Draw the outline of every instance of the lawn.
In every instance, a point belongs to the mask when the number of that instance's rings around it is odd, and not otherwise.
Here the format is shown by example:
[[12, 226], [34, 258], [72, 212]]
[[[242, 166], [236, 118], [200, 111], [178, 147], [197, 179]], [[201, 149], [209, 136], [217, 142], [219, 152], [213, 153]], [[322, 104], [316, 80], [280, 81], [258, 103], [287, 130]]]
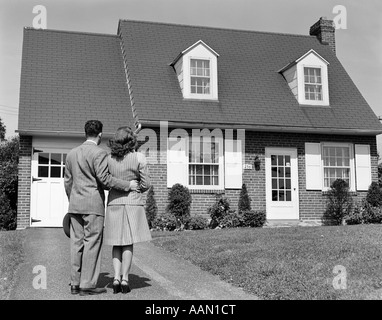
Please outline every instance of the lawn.
[[[343, 299], [347, 300], [356, 299], [382, 299], [382, 290], [374, 286], [382, 281], [382, 225], [358, 225], [354, 226], [299, 227], [279, 228], [244, 228], [213, 230], [173, 232], [153, 232], [153, 243], [186, 259], [191, 261], [202, 269], [220, 276], [224, 280], [264, 299], [317, 299], [324, 300]], [[338, 270], [346, 271], [341, 274]]]
[[18, 266], [23, 260], [24, 254], [23, 249], [24, 233], [21, 231], [0, 231], [0, 300], [5, 300], [9, 294], [10, 286], [13, 281], [14, 276]]

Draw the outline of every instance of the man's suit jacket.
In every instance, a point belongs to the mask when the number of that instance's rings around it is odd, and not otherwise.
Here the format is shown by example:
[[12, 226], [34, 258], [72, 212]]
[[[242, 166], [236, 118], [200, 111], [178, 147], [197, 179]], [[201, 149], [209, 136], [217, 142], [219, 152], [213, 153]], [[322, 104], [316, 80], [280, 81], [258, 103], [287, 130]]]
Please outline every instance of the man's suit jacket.
[[107, 162], [107, 152], [91, 141], [86, 141], [81, 145], [73, 149], [67, 154], [64, 179], [65, 190], [69, 200], [69, 205], [68, 212], [76, 214], [89, 214], [104, 215], [105, 209], [105, 198], [104, 189], [114, 188], [126, 191], [128, 191], [130, 186], [130, 181], [122, 180], [113, 177], [109, 172]]

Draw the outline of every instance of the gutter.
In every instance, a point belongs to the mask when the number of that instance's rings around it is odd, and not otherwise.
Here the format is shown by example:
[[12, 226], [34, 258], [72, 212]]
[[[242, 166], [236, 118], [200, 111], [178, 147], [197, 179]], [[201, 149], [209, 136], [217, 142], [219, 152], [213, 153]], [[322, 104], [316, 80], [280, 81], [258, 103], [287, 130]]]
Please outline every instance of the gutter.
[[[288, 126], [257, 125], [241, 124], [212, 123], [194, 123], [178, 121], [166, 121], [169, 128], [190, 128], [201, 129], [205, 128], [212, 129], [216, 128], [225, 129], [243, 129], [249, 131], [272, 132], [297, 133], [329, 134], [350, 135], [362, 135], [366, 136], [377, 135], [382, 134], [382, 128], [378, 130], [376, 129], [361, 129], [347, 128], [343, 129], [333, 128], [326, 128], [320, 127], [320, 128]], [[140, 119], [143, 127], [160, 127], [160, 120], [155, 121]]]
[[[344, 129], [332, 128], [322, 128], [298, 127], [257, 125], [239, 124], [205, 123], [194, 123], [178, 121], [162, 121], [166, 122], [169, 128], [178, 128], [201, 129], [207, 128], [211, 130], [216, 128], [225, 129], [242, 129], [253, 132], [269, 132], [319, 134], [355, 135], [370, 136], [376, 136], [382, 133], [382, 129], [379, 130], [375, 129], [356, 129], [348, 128]], [[20, 135], [33, 136], [51, 136], [74, 137], [84, 137], [84, 133], [75, 131], [49, 131], [29, 129], [16, 130]], [[143, 128], [156, 128], [160, 127], [160, 120], [152, 121], [154, 120], [140, 120], [135, 131], [136, 135]], [[103, 137], [110, 137], [114, 136], [115, 132], [103, 132]]]

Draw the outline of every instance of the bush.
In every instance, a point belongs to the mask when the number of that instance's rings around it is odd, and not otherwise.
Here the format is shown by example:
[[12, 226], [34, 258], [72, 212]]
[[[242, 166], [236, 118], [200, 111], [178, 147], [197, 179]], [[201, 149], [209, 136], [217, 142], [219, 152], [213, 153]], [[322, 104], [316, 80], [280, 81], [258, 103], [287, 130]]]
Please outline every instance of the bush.
[[150, 228], [154, 227], [153, 226], [153, 222], [155, 218], [157, 215], [158, 209], [155, 198], [154, 188], [152, 185], [148, 192], [146, 200], [146, 207], [145, 209], [146, 213], [146, 217]]
[[220, 223], [224, 216], [228, 214], [230, 211], [230, 204], [228, 198], [217, 195], [216, 202], [210, 207], [209, 207], [207, 212], [210, 216], [211, 218], [210, 227], [213, 228], [217, 227]]
[[243, 226], [250, 227], [261, 227], [265, 224], [266, 220], [266, 212], [264, 211], [247, 210], [242, 213], [243, 219]]
[[366, 199], [369, 204], [374, 207], [378, 207], [382, 205], [382, 192], [380, 187], [378, 183], [376, 182], [372, 182], [368, 189]]
[[166, 210], [169, 213], [173, 215], [183, 223], [190, 217], [190, 209], [192, 200], [191, 195], [187, 187], [180, 184], [176, 184], [170, 189], [168, 197], [169, 203]]
[[345, 221], [347, 225], [363, 224], [367, 224], [382, 223], [382, 208], [373, 206], [364, 198], [361, 203], [356, 204], [353, 210], [345, 217]]
[[358, 204], [357, 203], [354, 207], [354, 208], [344, 219], [347, 225], [352, 225], [363, 224], [364, 222], [364, 211], [365, 211], [362, 205]]
[[230, 212], [226, 214], [225, 214], [221, 220], [220, 218], [219, 227], [224, 228], [232, 228], [241, 227], [243, 224], [243, 220], [242, 216], [234, 212]]
[[0, 144], [0, 194], [4, 194], [9, 200], [10, 206], [13, 210], [17, 210], [17, 198], [18, 176], [18, 169], [19, 147], [19, 137], [15, 137], [10, 140], [8, 140]]
[[168, 213], [155, 217], [152, 227], [155, 229], [161, 230], [164, 231], [172, 231], [176, 229], [177, 225], [177, 221], [174, 215]]
[[348, 216], [351, 212], [353, 204], [352, 198], [349, 191], [349, 187], [346, 181], [340, 179], [336, 179], [333, 183], [330, 189], [327, 193], [327, 206], [323, 218], [325, 226], [329, 224], [341, 225], [344, 221], [344, 217]]
[[7, 198], [5, 194], [0, 194], [0, 230], [15, 230], [16, 228], [17, 219], [16, 214], [16, 210], [12, 209], [10, 203], [9, 199]]
[[367, 224], [376, 223], [381, 223], [382, 221], [382, 214], [381, 207], [377, 206], [379, 207], [372, 206], [367, 200], [365, 202], [365, 200], [362, 202], [363, 204], [362, 208], [363, 210], [362, 214], [363, 218], [363, 223]]
[[251, 203], [250, 205], [251, 200], [248, 194], [247, 187], [246, 189], [246, 184], [243, 184], [242, 187], [239, 198], [238, 205], [238, 213], [241, 214], [245, 211], [251, 210]]
[[193, 216], [187, 221], [186, 225], [186, 229], [193, 230], [199, 230], [206, 229], [208, 226], [208, 220], [205, 218], [201, 216]]

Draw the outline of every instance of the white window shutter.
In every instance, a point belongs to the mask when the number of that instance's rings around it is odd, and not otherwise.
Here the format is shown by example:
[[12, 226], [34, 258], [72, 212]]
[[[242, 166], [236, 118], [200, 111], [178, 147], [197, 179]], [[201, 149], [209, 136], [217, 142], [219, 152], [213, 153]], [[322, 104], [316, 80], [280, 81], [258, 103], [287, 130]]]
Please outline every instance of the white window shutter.
[[242, 167], [243, 169], [242, 160], [242, 151], [241, 140], [225, 139], [225, 152], [224, 156], [225, 164], [225, 188], [236, 189], [242, 189]]
[[356, 173], [356, 180], [357, 190], [362, 191], [367, 191], [372, 181], [371, 176], [371, 168], [370, 145], [363, 145], [355, 144], [355, 151]]
[[167, 158], [167, 187], [171, 188], [174, 184], [179, 183], [184, 186], [188, 186], [188, 170], [187, 165], [188, 161], [187, 156], [187, 138], [181, 138], [179, 142], [176, 138], [168, 137]]
[[305, 155], [306, 177], [306, 190], [322, 190], [323, 182], [322, 176], [321, 157], [321, 143], [305, 143]]

